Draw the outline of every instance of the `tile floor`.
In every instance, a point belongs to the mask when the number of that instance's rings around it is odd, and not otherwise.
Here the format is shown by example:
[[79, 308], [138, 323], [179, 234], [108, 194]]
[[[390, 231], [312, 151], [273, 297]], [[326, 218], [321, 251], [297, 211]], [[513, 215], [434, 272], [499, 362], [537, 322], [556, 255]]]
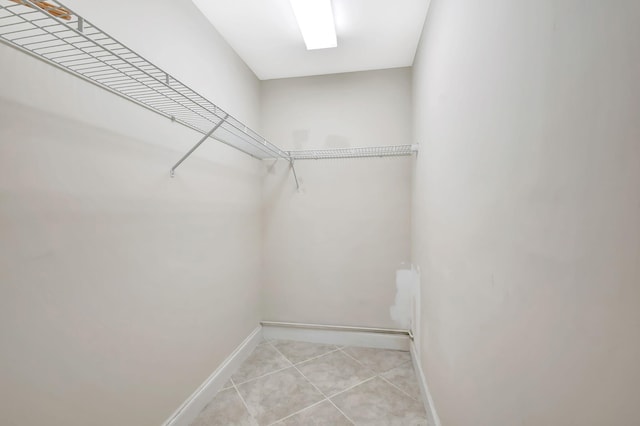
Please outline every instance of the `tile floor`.
[[191, 426], [260, 426], [365, 425], [408, 426], [427, 425], [426, 413], [420, 398], [420, 393], [409, 352], [286, 341], [270, 341], [260, 344], [227, 383], [224, 387], [202, 411]]

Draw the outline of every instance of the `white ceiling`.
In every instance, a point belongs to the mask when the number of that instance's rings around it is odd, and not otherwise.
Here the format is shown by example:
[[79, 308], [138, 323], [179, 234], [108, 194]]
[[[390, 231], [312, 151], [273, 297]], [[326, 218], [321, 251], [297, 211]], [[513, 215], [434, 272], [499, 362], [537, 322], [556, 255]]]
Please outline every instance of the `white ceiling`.
[[338, 48], [307, 51], [290, 4], [288, 0], [193, 0], [225, 39], [261, 80], [400, 67], [412, 65], [430, 0], [332, 0], [338, 43]]

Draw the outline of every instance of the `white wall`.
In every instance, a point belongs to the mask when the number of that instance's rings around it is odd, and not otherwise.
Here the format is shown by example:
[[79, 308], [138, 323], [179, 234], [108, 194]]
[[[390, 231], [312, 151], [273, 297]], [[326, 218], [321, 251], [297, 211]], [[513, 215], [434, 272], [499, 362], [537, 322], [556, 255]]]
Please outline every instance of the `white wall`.
[[[297, 192], [288, 164], [280, 160], [266, 175], [263, 192], [264, 214], [264, 319], [268, 320], [364, 326], [396, 327], [388, 312], [395, 295], [395, 271], [409, 260], [410, 192], [411, 159], [401, 158], [298, 161], [296, 167], [302, 190]], [[411, 69], [399, 69], [266, 81], [262, 82], [262, 127], [267, 138], [286, 149], [329, 148], [405, 144], [411, 141]]]
[[[167, 175], [170, 167], [201, 135], [6, 46], [0, 45], [0, 261], [0, 409], [3, 425], [157, 425], [163, 422], [258, 324], [260, 314], [261, 163], [212, 140], [179, 168], [174, 180]], [[188, 0], [162, 2], [146, 1], [68, 1], [94, 22], [255, 128], [259, 123], [259, 82]]]
[[640, 268], [640, 26], [640, 4], [632, 1], [602, 2], [565, 1], [541, 2], [502, 0], [490, 3], [459, 0], [433, 0], [414, 69], [415, 140], [421, 144], [415, 176], [413, 247], [414, 260], [422, 268], [422, 360], [443, 426], [488, 425], [636, 425], [640, 416], [637, 386], [640, 381]]

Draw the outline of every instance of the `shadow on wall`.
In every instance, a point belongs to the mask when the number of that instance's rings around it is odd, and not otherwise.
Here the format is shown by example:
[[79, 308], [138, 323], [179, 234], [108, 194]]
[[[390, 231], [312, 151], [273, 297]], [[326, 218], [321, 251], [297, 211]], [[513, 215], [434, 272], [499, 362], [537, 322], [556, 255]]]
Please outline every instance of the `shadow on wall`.
[[348, 148], [351, 146], [348, 139], [346, 137], [339, 135], [328, 135], [325, 140], [324, 146], [320, 147], [310, 147], [310, 129], [299, 129], [293, 131], [292, 134], [293, 147], [297, 150], [312, 149], [327, 149]]
[[350, 145], [347, 138], [337, 135], [328, 135], [326, 139], [325, 146], [330, 149], [335, 148], [346, 148], [350, 147]]
[[298, 150], [305, 149], [305, 146], [308, 144], [310, 131], [307, 129], [300, 130], [295, 130], [292, 132], [293, 146]]

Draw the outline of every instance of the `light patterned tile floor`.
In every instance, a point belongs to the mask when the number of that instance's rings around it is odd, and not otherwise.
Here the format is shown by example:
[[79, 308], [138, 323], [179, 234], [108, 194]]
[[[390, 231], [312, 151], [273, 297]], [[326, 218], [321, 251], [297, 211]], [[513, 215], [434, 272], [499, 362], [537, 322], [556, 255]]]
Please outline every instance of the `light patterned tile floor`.
[[200, 414], [191, 426], [212, 426], [216, 425], [239, 426], [308, 426], [319, 425], [334, 426], [363, 425], [410, 426], [427, 425], [426, 413], [422, 404], [418, 384], [409, 353], [402, 351], [349, 347], [289, 341], [268, 341], [258, 346], [251, 355]]

